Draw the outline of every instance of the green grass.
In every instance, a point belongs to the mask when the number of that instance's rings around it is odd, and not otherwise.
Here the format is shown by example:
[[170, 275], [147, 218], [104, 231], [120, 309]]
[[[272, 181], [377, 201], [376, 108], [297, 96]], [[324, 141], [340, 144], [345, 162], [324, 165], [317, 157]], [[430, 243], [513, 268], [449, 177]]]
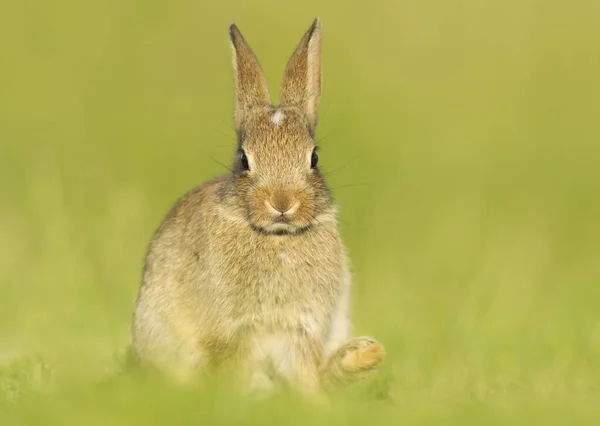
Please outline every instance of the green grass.
[[[552, 2], [509, 0], [325, 2], [212, 2], [180, 0], [78, 2], [73, 0], [17, 1], [0, 1], [0, 334], [0, 424], [62, 425], [237, 424], [489, 424], [532, 425], [599, 424], [600, 379], [600, 56], [598, 52], [600, 8], [592, 1]], [[273, 93], [277, 93], [284, 66], [296, 43], [316, 15], [324, 22], [324, 90], [318, 134], [322, 147], [320, 159], [341, 209], [342, 231], [353, 262], [353, 316], [357, 334], [372, 334], [386, 345], [389, 355], [378, 379], [338, 395], [329, 409], [314, 409], [286, 395], [264, 403], [247, 402], [222, 383], [210, 383], [198, 389], [177, 389], [150, 379], [118, 375], [146, 246], [154, 230], [173, 202], [193, 185], [225, 170], [210, 157], [227, 164], [235, 146], [231, 122], [233, 90], [226, 25], [235, 20], [259, 57]]]

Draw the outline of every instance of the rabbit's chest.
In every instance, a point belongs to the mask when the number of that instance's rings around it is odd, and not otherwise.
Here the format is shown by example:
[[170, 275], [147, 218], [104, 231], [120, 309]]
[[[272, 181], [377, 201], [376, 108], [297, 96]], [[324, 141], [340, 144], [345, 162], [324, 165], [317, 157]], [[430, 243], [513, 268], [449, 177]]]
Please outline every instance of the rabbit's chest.
[[228, 303], [230, 317], [241, 325], [263, 326], [269, 328], [304, 328], [325, 322], [329, 318], [337, 300], [341, 283], [342, 260], [333, 247], [324, 253], [309, 249], [299, 240], [284, 244], [261, 246], [260, 244], [239, 255], [229, 257], [229, 262], [219, 279], [224, 296]]
[[238, 274], [239, 279], [234, 286], [239, 294], [244, 296], [247, 309], [259, 309], [277, 312], [281, 311], [286, 312], [296, 309], [303, 311], [315, 309], [327, 309], [335, 298], [339, 287], [340, 275], [337, 271], [320, 264], [313, 259], [307, 258], [300, 258], [292, 251], [282, 250], [274, 253], [269, 253], [262, 256], [256, 253], [242, 261], [239, 268], [246, 271], [243, 277]]

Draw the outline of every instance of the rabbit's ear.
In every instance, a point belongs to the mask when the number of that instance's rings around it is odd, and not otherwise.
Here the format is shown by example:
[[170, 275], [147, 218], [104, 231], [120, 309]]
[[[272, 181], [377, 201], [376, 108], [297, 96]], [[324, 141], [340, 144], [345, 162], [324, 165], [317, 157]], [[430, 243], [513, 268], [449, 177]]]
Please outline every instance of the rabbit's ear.
[[322, 83], [321, 74], [321, 47], [322, 29], [321, 20], [317, 18], [301, 40], [294, 53], [288, 62], [284, 75], [280, 95], [280, 101], [282, 105], [293, 105], [299, 107], [305, 115], [312, 129], [316, 126], [317, 120], [317, 110], [321, 95], [321, 87]]
[[258, 105], [269, 105], [271, 102], [266, 81], [261, 67], [256, 57], [235, 24], [232, 24], [229, 29], [233, 54], [233, 65], [235, 77], [236, 90], [236, 94], [234, 114], [235, 129], [240, 131], [240, 129], [249, 110]]

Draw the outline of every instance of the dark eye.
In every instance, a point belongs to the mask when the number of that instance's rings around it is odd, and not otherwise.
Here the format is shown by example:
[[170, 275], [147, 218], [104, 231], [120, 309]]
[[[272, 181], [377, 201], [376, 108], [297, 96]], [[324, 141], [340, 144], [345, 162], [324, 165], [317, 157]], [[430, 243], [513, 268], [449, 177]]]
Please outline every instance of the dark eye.
[[241, 166], [243, 170], [248, 171], [249, 169], [249, 164], [248, 159], [244, 151], [242, 149], [240, 155], [240, 160]]
[[316, 151], [316, 149], [314, 149], [311, 156], [311, 168], [315, 168], [317, 166], [318, 160], [318, 155]]

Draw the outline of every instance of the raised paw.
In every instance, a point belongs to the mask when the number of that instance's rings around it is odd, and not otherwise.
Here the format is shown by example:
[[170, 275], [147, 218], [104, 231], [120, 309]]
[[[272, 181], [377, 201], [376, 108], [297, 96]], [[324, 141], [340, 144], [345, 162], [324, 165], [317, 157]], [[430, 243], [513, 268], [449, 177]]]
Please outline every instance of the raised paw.
[[338, 348], [325, 364], [321, 375], [324, 386], [329, 389], [337, 388], [351, 384], [358, 381], [372, 378], [377, 371], [377, 367], [382, 363], [385, 357], [385, 350], [381, 344], [371, 337], [357, 337], [348, 341]]
[[340, 349], [345, 352], [341, 360], [342, 368], [348, 373], [362, 375], [369, 377], [376, 372], [377, 367], [381, 364], [385, 357], [385, 350], [381, 344], [371, 337], [358, 337], [352, 339], [344, 344]]

